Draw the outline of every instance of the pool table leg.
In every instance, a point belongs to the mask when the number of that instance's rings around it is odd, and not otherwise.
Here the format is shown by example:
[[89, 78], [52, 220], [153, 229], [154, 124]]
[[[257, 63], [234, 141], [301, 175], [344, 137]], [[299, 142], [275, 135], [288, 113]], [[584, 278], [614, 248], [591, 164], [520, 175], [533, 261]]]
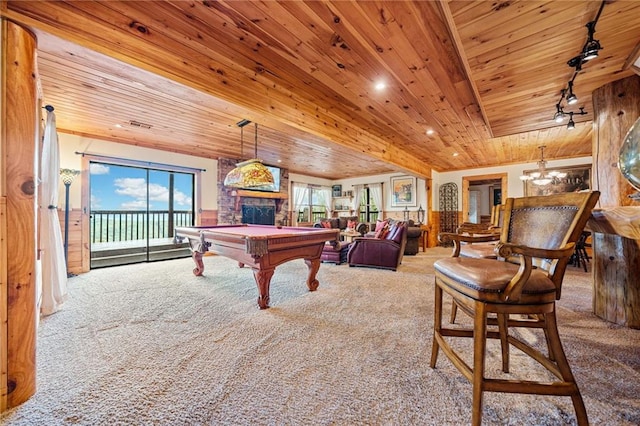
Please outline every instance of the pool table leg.
[[270, 299], [269, 292], [270, 282], [276, 268], [271, 268], [269, 269], [253, 269], [254, 277], [258, 288], [259, 296], [257, 302], [260, 309], [265, 309], [269, 308], [269, 303]]
[[202, 276], [204, 271], [204, 264], [202, 260], [204, 254], [200, 252], [195, 250], [192, 250], [192, 258], [197, 266], [193, 269], [194, 276]]
[[316, 275], [319, 269], [321, 262], [319, 257], [314, 259], [304, 259], [305, 263], [308, 268], [308, 272], [307, 285], [310, 291], [314, 291], [319, 287], [319, 282], [316, 278]]

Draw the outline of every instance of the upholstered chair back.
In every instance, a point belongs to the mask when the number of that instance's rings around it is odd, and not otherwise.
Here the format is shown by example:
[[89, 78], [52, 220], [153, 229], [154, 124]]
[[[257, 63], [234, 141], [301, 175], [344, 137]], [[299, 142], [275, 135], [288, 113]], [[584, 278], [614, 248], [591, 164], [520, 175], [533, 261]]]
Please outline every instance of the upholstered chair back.
[[[531, 197], [517, 198], [509, 198], [506, 205], [504, 218], [506, 226], [501, 229], [501, 242], [549, 250], [559, 249], [568, 243], [577, 242], [589, 217], [591, 210], [597, 201], [599, 192], [590, 193], [570, 193]], [[543, 258], [534, 258], [532, 262], [534, 266], [548, 271], [550, 277], [556, 285], [558, 299], [560, 295], [560, 287], [568, 259], [555, 260], [551, 261]], [[519, 259], [514, 256], [505, 260], [519, 264]]]

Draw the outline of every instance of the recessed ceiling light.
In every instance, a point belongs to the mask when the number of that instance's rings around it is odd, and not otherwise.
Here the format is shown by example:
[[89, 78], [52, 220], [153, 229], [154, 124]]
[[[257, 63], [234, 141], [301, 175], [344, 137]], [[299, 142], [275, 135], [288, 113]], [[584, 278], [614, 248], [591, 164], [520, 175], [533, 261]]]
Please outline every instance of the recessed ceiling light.
[[278, 159], [277, 162], [280, 163], [283, 161], [280, 159]]
[[427, 135], [432, 135], [436, 132], [432, 129], [428, 129], [426, 132]]
[[459, 154], [456, 152], [454, 152], [453, 155], [455, 157], [457, 157]]
[[380, 81], [375, 84], [375, 89], [379, 91], [385, 89], [386, 87], [386, 83], [382, 81]]
[[115, 124], [115, 127], [118, 128], [122, 128], [122, 125], [120, 124]]

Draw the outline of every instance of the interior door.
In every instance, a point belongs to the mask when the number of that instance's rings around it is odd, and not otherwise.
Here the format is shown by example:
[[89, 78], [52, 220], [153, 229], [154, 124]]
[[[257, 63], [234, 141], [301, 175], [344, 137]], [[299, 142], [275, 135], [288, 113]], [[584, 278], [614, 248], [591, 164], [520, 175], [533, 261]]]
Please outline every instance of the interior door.
[[480, 191], [469, 191], [469, 204], [468, 217], [468, 221], [472, 223], [480, 223], [479, 206], [479, 201]]

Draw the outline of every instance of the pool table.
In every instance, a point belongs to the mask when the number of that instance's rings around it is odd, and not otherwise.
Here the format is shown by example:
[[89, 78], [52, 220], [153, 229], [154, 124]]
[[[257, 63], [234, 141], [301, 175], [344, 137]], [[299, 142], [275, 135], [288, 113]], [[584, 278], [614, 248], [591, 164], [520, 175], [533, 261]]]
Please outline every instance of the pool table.
[[252, 268], [259, 294], [257, 303], [260, 309], [269, 308], [269, 285], [277, 265], [296, 259], [303, 259], [308, 268], [307, 285], [310, 291], [315, 291], [319, 284], [316, 275], [320, 266], [320, 258], [325, 242], [337, 243], [339, 239], [339, 229], [312, 228], [241, 224], [237, 225], [175, 227], [175, 240], [181, 243], [184, 239], [188, 240], [196, 267], [192, 272], [197, 276], [202, 276], [204, 269], [203, 254], [208, 251], [236, 260], [240, 267], [248, 266]]

